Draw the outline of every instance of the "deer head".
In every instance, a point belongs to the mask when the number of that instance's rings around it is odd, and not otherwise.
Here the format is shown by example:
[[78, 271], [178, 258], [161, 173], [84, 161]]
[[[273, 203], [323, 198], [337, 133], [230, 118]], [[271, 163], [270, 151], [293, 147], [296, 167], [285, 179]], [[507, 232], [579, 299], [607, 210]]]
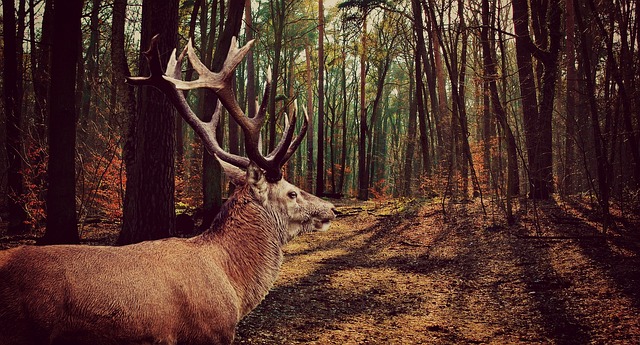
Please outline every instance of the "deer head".
[[[219, 160], [226, 174], [235, 185], [247, 189], [255, 199], [276, 215], [286, 215], [287, 241], [299, 233], [317, 230], [327, 230], [335, 217], [332, 204], [302, 190], [283, 179], [282, 167], [297, 149], [308, 129], [308, 114], [304, 110], [304, 121], [298, 134], [294, 136], [297, 113], [297, 105], [289, 118], [285, 118], [285, 128], [281, 139], [273, 151], [265, 156], [260, 153], [260, 129], [264, 123], [271, 80], [267, 77], [260, 107], [255, 117], [250, 118], [245, 115], [238, 103], [233, 92], [231, 80], [235, 69], [254, 44], [253, 40], [240, 48], [237, 44], [236, 37], [232, 38], [228, 54], [220, 72], [211, 72], [198, 58], [190, 40], [180, 55], [176, 57], [176, 50], [172, 53], [164, 74], [161, 69], [157, 47], [157, 37], [153, 37], [149, 51], [144, 53], [150, 64], [151, 75], [147, 77], [132, 77], [128, 79], [131, 84], [155, 86], [166, 94], [179, 113], [201, 138], [206, 149]], [[231, 154], [222, 149], [215, 136], [223, 105], [241, 128], [244, 135], [247, 158]], [[208, 88], [218, 95], [218, 103], [211, 120], [207, 122], [200, 120], [189, 106], [181, 90], [190, 90], [199, 88]], [[181, 79], [181, 67], [185, 54], [198, 74], [197, 80], [185, 81]]]

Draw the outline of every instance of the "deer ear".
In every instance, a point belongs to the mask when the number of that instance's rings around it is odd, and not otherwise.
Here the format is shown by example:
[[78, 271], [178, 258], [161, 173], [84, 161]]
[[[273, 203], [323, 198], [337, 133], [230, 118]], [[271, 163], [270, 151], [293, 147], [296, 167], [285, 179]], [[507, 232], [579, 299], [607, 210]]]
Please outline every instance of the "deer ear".
[[260, 193], [266, 190], [267, 184], [266, 178], [264, 173], [262, 169], [256, 165], [252, 160], [247, 168], [246, 175], [246, 182], [253, 188]]

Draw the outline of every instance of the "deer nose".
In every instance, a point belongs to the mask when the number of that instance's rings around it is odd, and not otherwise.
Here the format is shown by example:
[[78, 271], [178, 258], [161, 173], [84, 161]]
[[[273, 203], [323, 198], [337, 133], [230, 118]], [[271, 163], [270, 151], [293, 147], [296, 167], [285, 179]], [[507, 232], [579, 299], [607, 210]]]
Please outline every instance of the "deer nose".
[[331, 210], [334, 216], [334, 218], [339, 216], [343, 214], [341, 212], [336, 209], [338, 208], [333, 207]]

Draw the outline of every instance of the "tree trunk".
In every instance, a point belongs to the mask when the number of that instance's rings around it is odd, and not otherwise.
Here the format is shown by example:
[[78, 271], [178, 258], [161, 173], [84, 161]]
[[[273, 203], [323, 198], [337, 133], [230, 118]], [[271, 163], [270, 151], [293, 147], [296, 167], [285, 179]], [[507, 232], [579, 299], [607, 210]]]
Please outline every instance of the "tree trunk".
[[513, 223], [513, 216], [511, 204], [511, 199], [519, 193], [519, 178], [517, 148], [515, 138], [511, 129], [507, 121], [507, 115], [499, 98], [496, 79], [497, 75], [496, 69], [489, 40], [489, 0], [482, 0], [482, 19], [483, 27], [481, 31], [481, 41], [483, 52], [484, 76], [488, 82], [491, 101], [496, 118], [502, 130], [505, 134], [507, 150], [507, 186], [506, 201], [507, 205], [506, 210], [508, 223]]
[[80, 69], [86, 66], [86, 70], [84, 78], [80, 106], [80, 113], [78, 117], [83, 128], [83, 136], [87, 136], [88, 122], [93, 120], [91, 112], [93, 88], [98, 84], [98, 71], [97, 64], [100, 35], [98, 28], [100, 24], [99, 11], [101, 6], [102, 0], [92, 0], [91, 14], [90, 19], [90, 34], [88, 46], [86, 51], [85, 66], [80, 65]]
[[[422, 8], [418, 0], [412, 0], [412, 7], [414, 18], [414, 31], [416, 34], [416, 49], [414, 61], [415, 65], [415, 91], [416, 97], [414, 101], [417, 108], [419, 122], [421, 150], [424, 173], [428, 176], [432, 174], [431, 167], [431, 161], [429, 145], [429, 139], [427, 131], [427, 113], [425, 107], [426, 94], [423, 93], [424, 87], [422, 66], [428, 66], [426, 49], [424, 35], [424, 29], [422, 17]], [[411, 123], [409, 130], [411, 133]], [[413, 134], [415, 137], [415, 127]], [[412, 113], [410, 116], [414, 116]]]
[[343, 35], [343, 43], [341, 49], [342, 58], [341, 75], [342, 106], [341, 115], [342, 131], [340, 161], [340, 173], [337, 188], [339, 194], [343, 193], [344, 189], [347, 160], [347, 137], [348, 129], [347, 120], [348, 104], [347, 95], [346, 56], [346, 37]]
[[[153, 88], [139, 88], [139, 106], [134, 127], [129, 128], [134, 130], [134, 153], [129, 153], [133, 159], [133, 165], [126, 168], [132, 172], [127, 184], [124, 206], [123, 227], [118, 240], [118, 244], [126, 244], [168, 237], [174, 233], [175, 224], [174, 181], [175, 123], [173, 107], [161, 92]], [[153, 35], [160, 33], [159, 49], [163, 58], [162, 65], [165, 66], [170, 52], [177, 46], [178, 0], [162, 1], [144, 0], [142, 7], [142, 26], [141, 49], [146, 50]], [[142, 75], [147, 74], [148, 66], [145, 60], [140, 58], [139, 67]]]
[[[415, 142], [417, 121], [416, 116], [417, 110], [416, 97], [413, 96], [415, 89], [415, 81], [422, 76], [415, 72], [413, 76], [409, 76], [409, 117], [406, 140], [407, 142], [403, 168], [404, 172], [403, 176], [404, 184], [402, 192], [403, 196], [411, 196], [412, 179], [414, 152], [415, 154]], [[415, 54], [414, 72], [415, 71], [415, 67], [419, 65], [419, 61], [418, 54]]]
[[[209, 228], [222, 205], [222, 170], [217, 160], [211, 155], [206, 150], [203, 154], [203, 212], [204, 216], [200, 230], [205, 230]], [[217, 72], [221, 70], [223, 64], [228, 52], [231, 42], [231, 38], [238, 35], [244, 14], [244, 2], [240, 1], [230, 1], [226, 21], [225, 19], [224, 30], [220, 35], [211, 63], [211, 71]], [[205, 92], [204, 109], [202, 115], [204, 121], [210, 121], [216, 105], [219, 100], [213, 92]], [[223, 130], [224, 126], [220, 125], [216, 134], [219, 142], [222, 142]]]
[[[112, 120], [116, 121], [121, 124], [122, 133], [125, 141], [123, 151], [123, 159], [126, 167], [132, 166], [135, 158], [132, 154], [136, 151], [133, 148], [135, 144], [134, 140], [136, 112], [135, 93], [134, 88], [124, 82], [125, 78], [131, 76], [127, 60], [125, 46], [125, 29], [127, 0], [114, 0], [113, 7], [112, 32], [111, 37], [111, 59], [113, 66], [112, 82], [114, 89], [112, 96]], [[133, 173], [127, 169], [126, 172], [127, 181]], [[133, 128], [129, 128], [129, 126], [134, 126]]]
[[78, 54], [80, 45], [78, 41], [81, 24], [83, 0], [54, 0], [54, 26], [52, 52], [52, 56], [49, 131], [48, 129], [49, 147], [48, 176], [49, 186], [47, 197], [47, 215], [45, 235], [38, 241], [41, 244], [79, 243], [77, 223], [75, 184], [76, 114], [75, 101], [75, 84]]
[[[436, 123], [440, 129], [438, 136], [438, 140], [437, 155], [440, 160], [446, 160], [451, 157], [446, 157], [444, 144], [450, 140], [451, 122], [447, 105], [445, 71], [442, 60], [442, 54], [440, 50], [440, 41], [437, 34], [435, 34], [436, 29], [435, 26], [432, 30], [432, 42], [434, 57], [436, 89], [438, 97], [438, 103], [439, 107], [438, 112], [436, 115]], [[432, 21], [433, 26], [438, 25]]]
[[537, 105], [537, 98], [532, 60], [532, 54], [526, 41], [525, 36], [530, 42], [529, 31], [529, 22], [528, 18], [529, 14], [527, 0], [513, 0], [513, 19], [516, 37], [516, 58], [518, 69], [519, 81], [526, 143], [528, 160], [529, 182], [530, 197], [535, 198], [544, 198], [544, 190], [539, 190], [541, 183], [539, 176], [538, 157], [537, 159], [538, 147], [537, 124], [539, 116]]
[[[313, 113], [313, 85], [312, 81], [313, 79], [311, 67], [311, 58], [310, 47], [307, 43], [305, 47], [306, 69], [307, 81], [306, 79], [307, 93], [307, 111], [310, 117], [309, 127], [313, 129], [313, 117], [311, 117]], [[314, 187], [313, 170], [314, 170], [313, 151], [313, 146], [314, 142], [313, 137], [313, 130], [309, 130], [307, 133], [307, 154], [306, 159], [307, 164], [306, 182], [308, 191], [312, 192]]]
[[324, 185], [325, 181], [324, 172], [324, 134], [325, 112], [324, 103], [325, 99], [324, 94], [324, 9], [323, 0], [318, 0], [318, 83], [318, 107], [317, 148], [316, 191], [316, 195], [321, 196], [324, 194]]
[[573, 0], [566, 0], [565, 8], [566, 10], [566, 23], [565, 27], [566, 33], [566, 44], [565, 48], [566, 52], [566, 98], [565, 109], [566, 113], [565, 126], [565, 136], [564, 140], [565, 146], [565, 152], [563, 171], [562, 187], [561, 192], [565, 195], [569, 195], [575, 192], [574, 184], [575, 164], [575, 137], [576, 133], [575, 129], [576, 109], [577, 81], [575, 63], [575, 37], [574, 28], [575, 24], [574, 15]]
[[590, 122], [594, 142], [595, 154], [595, 159], [597, 170], [598, 191], [597, 198], [603, 214], [603, 231], [606, 232], [609, 221], [609, 203], [610, 185], [608, 177], [608, 173], [611, 167], [606, 154], [606, 148], [604, 144], [599, 121], [599, 115], [595, 87], [593, 79], [595, 75], [592, 71], [591, 60], [586, 42], [587, 38], [585, 32], [586, 28], [581, 13], [579, 2], [574, 2], [574, 13], [578, 26], [578, 30], [581, 34], [580, 44], [581, 54], [586, 76], [585, 81], [591, 121]]
[[[535, 25], [550, 25], [544, 28], [534, 27], [534, 31], [542, 35], [550, 36], [536, 39], [546, 45], [547, 51], [543, 51], [534, 44], [529, 34], [529, 8], [527, 0], [513, 0], [513, 19], [516, 36], [516, 58], [518, 67], [523, 110], [524, 126], [528, 161], [530, 198], [541, 199], [549, 199], [553, 190], [552, 157], [552, 114], [558, 68], [558, 57], [560, 46], [560, 20], [559, 5], [555, 2], [550, 2], [549, 19], [533, 21]], [[538, 70], [541, 84], [540, 93], [541, 101], [538, 106], [537, 94], [534, 77], [532, 59], [534, 55], [540, 63]], [[534, 17], [546, 16], [546, 8], [544, 13], [532, 13]]]
[[8, 227], [8, 232], [14, 234], [26, 232], [26, 213], [22, 204], [24, 189], [24, 183], [22, 173], [21, 158], [23, 150], [22, 135], [21, 96], [18, 89], [18, 68], [17, 45], [15, 14], [15, 1], [3, 1], [3, 36], [4, 40], [3, 51], [4, 56], [3, 73], [3, 98], [6, 117], [6, 140], [5, 145], [7, 156], [7, 181], [9, 222]]
[[[247, 53], [246, 59], [247, 91], [246, 89], [247, 107], [247, 116], [251, 118], [255, 116], [257, 110], [256, 107], [256, 83], [255, 79], [256, 75], [253, 51], [253, 49]], [[245, 30], [246, 40], [249, 41], [254, 38], [254, 29], [252, 25], [251, 4], [251, 0], [245, 0]]]
[[366, 49], [367, 15], [365, 14], [364, 16], [361, 40], [360, 65], [360, 118], [358, 150], [358, 200], [368, 200], [368, 196], [369, 192], [368, 169], [366, 162], [366, 141], [368, 128], [367, 127], [367, 111], [365, 102], [366, 98], [365, 92], [366, 80], [366, 66], [367, 56]]
[[286, 19], [286, 5], [284, 0], [275, 0], [269, 2], [271, 18], [273, 29], [274, 38], [273, 45], [273, 60], [270, 90], [268, 104], [268, 112], [269, 116], [268, 121], [268, 152], [270, 152], [276, 147], [276, 130], [277, 124], [276, 101], [278, 94], [279, 77], [280, 73], [281, 55], [283, 47], [283, 39], [284, 27]]

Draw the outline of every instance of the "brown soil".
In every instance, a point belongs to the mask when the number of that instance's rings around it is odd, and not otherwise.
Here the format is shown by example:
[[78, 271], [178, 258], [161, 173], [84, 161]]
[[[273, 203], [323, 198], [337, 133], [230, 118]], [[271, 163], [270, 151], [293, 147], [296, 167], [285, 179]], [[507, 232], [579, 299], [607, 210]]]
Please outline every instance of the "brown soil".
[[509, 227], [497, 225], [497, 220], [491, 216], [483, 216], [478, 203], [450, 205], [445, 222], [441, 205], [432, 202], [392, 200], [385, 203], [345, 204], [338, 208], [343, 214], [328, 232], [305, 235], [286, 246], [286, 260], [277, 283], [261, 305], [242, 321], [237, 333], [236, 343], [245, 344], [528, 344], [640, 344], [640, 234], [638, 228], [627, 222], [617, 222], [618, 227], [602, 235], [592, 217], [581, 205], [558, 204], [530, 205], [520, 211], [518, 225]]

